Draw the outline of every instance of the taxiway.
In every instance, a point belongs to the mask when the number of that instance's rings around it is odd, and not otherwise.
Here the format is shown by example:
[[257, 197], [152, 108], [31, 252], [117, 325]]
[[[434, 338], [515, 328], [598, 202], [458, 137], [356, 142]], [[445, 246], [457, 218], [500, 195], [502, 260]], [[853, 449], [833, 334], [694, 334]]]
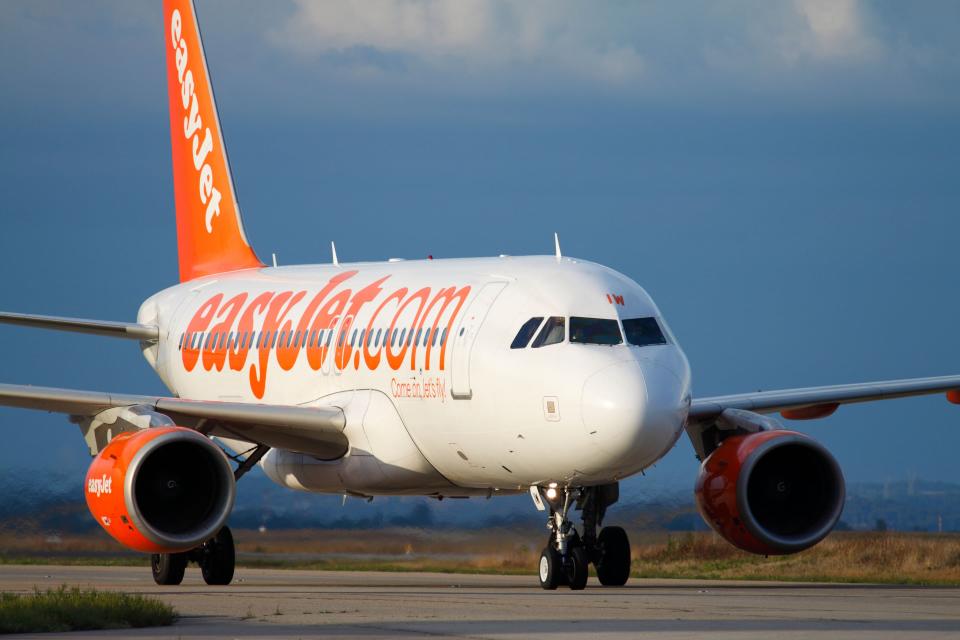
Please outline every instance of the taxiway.
[[669, 580], [634, 580], [625, 588], [600, 588], [592, 578], [586, 591], [543, 592], [533, 576], [513, 576], [238, 569], [234, 585], [211, 588], [202, 583], [198, 570], [192, 566], [180, 587], [157, 587], [147, 567], [0, 566], [0, 591], [32, 591], [66, 584], [148, 594], [173, 604], [183, 617], [172, 627], [65, 634], [61, 637], [160, 638], [343, 638], [368, 640], [383, 638], [636, 638], [775, 638], [782, 640], [797, 638], [960, 638], [960, 589], [883, 586]]

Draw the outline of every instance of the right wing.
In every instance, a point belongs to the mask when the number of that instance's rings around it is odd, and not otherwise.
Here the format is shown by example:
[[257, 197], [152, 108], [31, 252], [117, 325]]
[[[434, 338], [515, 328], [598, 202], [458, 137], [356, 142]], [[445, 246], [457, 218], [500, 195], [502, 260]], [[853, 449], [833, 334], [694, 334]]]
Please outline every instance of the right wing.
[[56, 330], [77, 332], [97, 335], [135, 339], [143, 341], [158, 341], [159, 333], [158, 327], [151, 325], [106, 321], [6, 312], [0, 312], [0, 323]]
[[332, 406], [313, 407], [235, 402], [202, 401], [177, 398], [131, 395], [121, 395], [79, 390], [21, 385], [0, 384], [0, 405], [68, 414], [80, 418], [92, 417], [108, 409], [120, 407], [145, 406], [169, 417], [177, 424], [195, 429], [207, 435], [237, 439], [262, 445], [308, 454], [321, 459], [335, 459], [344, 455], [349, 447], [348, 438], [344, 435], [345, 419], [342, 409]]

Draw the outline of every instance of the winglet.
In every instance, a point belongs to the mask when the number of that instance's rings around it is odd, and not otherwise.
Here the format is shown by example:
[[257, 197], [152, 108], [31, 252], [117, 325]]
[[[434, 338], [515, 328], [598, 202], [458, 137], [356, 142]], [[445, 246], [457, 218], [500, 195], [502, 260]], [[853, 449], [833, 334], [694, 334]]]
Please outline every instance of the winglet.
[[215, 273], [263, 266], [248, 243], [244, 232], [196, 17], [192, 0], [164, 0], [164, 20], [173, 175], [176, 211], [180, 281], [186, 281]]

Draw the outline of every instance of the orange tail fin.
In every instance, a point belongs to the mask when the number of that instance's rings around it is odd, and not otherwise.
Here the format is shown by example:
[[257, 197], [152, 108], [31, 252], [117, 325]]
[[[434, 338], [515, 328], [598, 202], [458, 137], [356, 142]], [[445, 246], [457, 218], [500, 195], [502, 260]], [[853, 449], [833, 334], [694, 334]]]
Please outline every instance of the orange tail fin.
[[164, 0], [165, 41], [178, 245], [180, 280], [186, 281], [203, 276], [233, 270], [263, 266], [246, 239], [230, 171], [211, 84], [192, 0]]

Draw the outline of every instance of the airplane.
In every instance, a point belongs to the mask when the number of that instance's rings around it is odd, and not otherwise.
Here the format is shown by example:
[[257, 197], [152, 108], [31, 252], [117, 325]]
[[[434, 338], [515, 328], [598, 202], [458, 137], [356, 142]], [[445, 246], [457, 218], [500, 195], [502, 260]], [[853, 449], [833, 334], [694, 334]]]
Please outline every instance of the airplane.
[[702, 464], [694, 491], [702, 518], [732, 545], [757, 554], [790, 554], [809, 548], [827, 536], [840, 517], [845, 495], [843, 472], [822, 444], [780, 422], [824, 418], [844, 404], [940, 393], [960, 405], [960, 375], [695, 398], [688, 360], [654, 301], [635, 280], [599, 264], [562, 255], [557, 239], [553, 255], [537, 256], [340, 263], [333, 246], [331, 264], [276, 267], [260, 262], [244, 232], [192, 0], [164, 0], [163, 10], [180, 282], [149, 297], [132, 323], [3, 312], [3, 323], [133, 340], [169, 391], [170, 397], [0, 384], [0, 405], [63, 413], [78, 425], [93, 459], [86, 476], [86, 501], [93, 517], [119, 544], [151, 555], [152, 576], [159, 585], [180, 585], [189, 561], [198, 564], [206, 584], [230, 584], [234, 575], [235, 549], [228, 523], [239, 480], [257, 464], [275, 483], [294, 490], [355, 496], [490, 497], [528, 492], [550, 529], [536, 569], [542, 589], [584, 589], [591, 564], [602, 586], [623, 586], [631, 573], [631, 547], [623, 527], [603, 524], [608, 510], [619, 500], [619, 482], [656, 464], [685, 432]]

